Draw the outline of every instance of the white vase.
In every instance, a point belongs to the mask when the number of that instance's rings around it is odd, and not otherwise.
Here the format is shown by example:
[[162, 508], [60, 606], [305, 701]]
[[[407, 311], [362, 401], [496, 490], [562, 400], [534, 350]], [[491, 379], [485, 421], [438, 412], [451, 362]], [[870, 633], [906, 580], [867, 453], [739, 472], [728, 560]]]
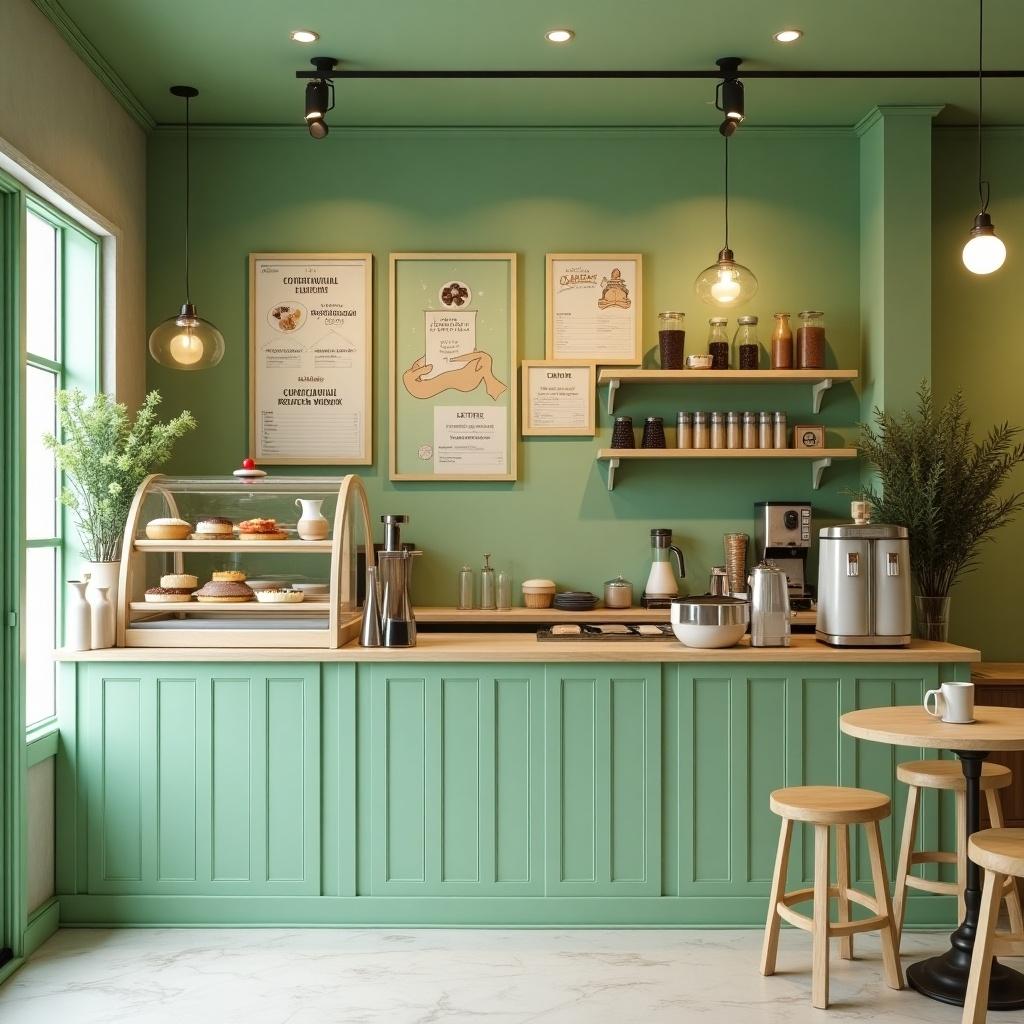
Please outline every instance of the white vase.
[[89, 574], [89, 583], [85, 594], [91, 610], [91, 633], [93, 649], [104, 649], [114, 646], [115, 628], [115, 613], [118, 591], [119, 561], [86, 563]]
[[91, 649], [91, 609], [86, 599], [87, 581], [68, 581], [69, 595], [65, 609], [65, 630], [64, 647], [70, 651], [85, 651]]
[[301, 539], [307, 541], [316, 541], [326, 539], [330, 530], [328, 521], [321, 511], [323, 499], [295, 499], [295, 507], [301, 507], [302, 513], [297, 523], [297, 531]]

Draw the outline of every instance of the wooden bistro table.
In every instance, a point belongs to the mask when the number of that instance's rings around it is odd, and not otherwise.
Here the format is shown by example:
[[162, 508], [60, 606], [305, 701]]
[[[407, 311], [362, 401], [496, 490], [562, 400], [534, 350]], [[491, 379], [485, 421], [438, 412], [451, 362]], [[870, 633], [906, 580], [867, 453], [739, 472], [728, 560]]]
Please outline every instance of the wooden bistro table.
[[[966, 833], [964, 843], [980, 826], [980, 780], [983, 763], [991, 751], [1024, 750], [1024, 708], [975, 706], [975, 722], [968, 724], [950, 724], [930, 715], [920, 706], [894, 706], [858, 710], [842, 715], [840, 722], [841, 731], [855, 738], [901, 746], [952, 750], [959, 759], [966, 781]], [[968, 858], [964, 901], [965, 918], [951, 936], [951, 948], [943, 954], [911, 965], [906, 972], [910, 986], [930, 998], [956, 1005], [963, 1005], [978, 922], [981, 894], [981, 870]], [[988, 1006], [992, 1010], [1012, 1010], [1024, 1008], [1024, 975], [993, 960]]]

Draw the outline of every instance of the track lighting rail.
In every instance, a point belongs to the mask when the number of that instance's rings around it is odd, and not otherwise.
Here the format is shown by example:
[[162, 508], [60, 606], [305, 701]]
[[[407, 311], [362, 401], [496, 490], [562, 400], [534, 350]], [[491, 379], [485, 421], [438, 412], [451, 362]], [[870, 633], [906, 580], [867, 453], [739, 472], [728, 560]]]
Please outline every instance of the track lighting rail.
[[[605, 79], [670, 80], [720, 80], [724, 73], [718, 69], [681, 69], [647, 70], [611, 69], [597, 70], [523, 69], [507, 70], [481, 69], [373, 69], [339, 68], [328, 70], [322, 69], [299, 70], [295, 74], [298, 79], [494, 79], [517, 80], [543, 79], [580, 80]], [[813, 79], [826, 80], [879, 80], [978, 79], [978, 70], [955, 69], [949, 70], [924, 69], [918, 70], [833, 69], [829, 70], [764, 69], [754, 70], [744, 68], [741, 74], [744, 79], [789, 80]], [[981, 77], [995, 79], [1024, 79], [1024, 69], [985, 69]]]

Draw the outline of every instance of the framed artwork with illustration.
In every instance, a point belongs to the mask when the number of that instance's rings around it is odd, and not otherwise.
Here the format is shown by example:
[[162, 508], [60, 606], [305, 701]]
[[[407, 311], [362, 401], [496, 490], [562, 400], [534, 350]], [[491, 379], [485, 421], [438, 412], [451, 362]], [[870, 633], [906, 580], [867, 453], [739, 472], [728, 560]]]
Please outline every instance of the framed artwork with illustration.
[[642, 254], [580, 254], [548, 253], [546, 263], [546, 356], [548, 360], [589, 365], [641, 365], [642, 359]]
[[517, 477], [518, 408], [516, 303], [517, 299], [517, 261], [515, 253], [391, 253], [389, 271], [389, 475], [392, 480], [465, 480], [514, 481]]

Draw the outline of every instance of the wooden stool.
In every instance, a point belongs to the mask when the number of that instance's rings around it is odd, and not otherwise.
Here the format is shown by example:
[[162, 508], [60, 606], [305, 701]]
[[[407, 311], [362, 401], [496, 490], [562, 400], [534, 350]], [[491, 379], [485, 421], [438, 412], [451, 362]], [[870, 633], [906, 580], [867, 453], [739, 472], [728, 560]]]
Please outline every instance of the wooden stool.
[[980, 1024], [986, 1020], [990, 974], [993, 958], [998, 955], [1024, 955], [1024, 931], [1018, 923], [1011, 926], [1011, 933], [996, 933], [996, 924], [1005, 889], [1004, 881], [1024, 876], [1024, 828], [993, 828], [975, 833], [969, 840], [968, 850], [970, 858], [984, 870], [981, 904], [962, 1019], [963, 1024]]
[[[783, 919], [792, 925], [812, 933], [812, 1004], [823, 1009], [828, 1007], [829, 938], [841, 936], [841, 955], [845, 960], [853, 957], [852, 937], [854, 933], [880, 930], [885, 979], [892, 989], [904, 988], [895, 939], [895, 928], [878, 822], [890, 814], [890, 800], [883, 794], [864, 789], [822, 786], [805, 786], [775, 790], [770, 797], [771, 810], [783, 818], [774, 872], [760, 970], [765, 977], [775, 973], [780, 924]], [[785, 888], [794, 820], [815, 825], [814, 888], [785, 892]], [[849, 825], [860, 824], [865, 828], [875, 897], [850, 887], [849, 848]], [[836, 826], [837, 885], [829, 885], [830, 826]], [[850, 921], [850, 902], [866, 907], [875, 916], [859, 921]], [[794, 904], [813, 899], [813, 917], [808, 917], [791, 909]], [[829, 898], [838, 900], [838, 923], [829, 922]]]
[[[903, 833], [895, 873], [893, 908], [899, 942], [904, 924], [907, 889], [958, 896], [958, 920], [964, 917], [963, 891], [965, 886], [967, 850], [963, 848], [966, 816], [965, 781], [959, 760], [927, 760], [902, 763], [896, 767], [897, 779], [909, 786]], [[920, 790], [925, 788], [950, 791], [955, 793], [957, 851], [914, 851], [918, 821]], [[1003, 828], [1004, 820], [998, 790], [1008, 787], [1012, 781], [1012, 772], [1008, 767], [985, 760], [980, 782], [993, 828]], [[910, 873], [914, 865], [926, 863], [956, 864], [956, 882], [946, 882], [920, 878]], [[1021, 903], [1014, 878], [1006, 877], [1002, 896], [1006, 901], [1012, 929], [1016, 931], [1024, 931]]]

